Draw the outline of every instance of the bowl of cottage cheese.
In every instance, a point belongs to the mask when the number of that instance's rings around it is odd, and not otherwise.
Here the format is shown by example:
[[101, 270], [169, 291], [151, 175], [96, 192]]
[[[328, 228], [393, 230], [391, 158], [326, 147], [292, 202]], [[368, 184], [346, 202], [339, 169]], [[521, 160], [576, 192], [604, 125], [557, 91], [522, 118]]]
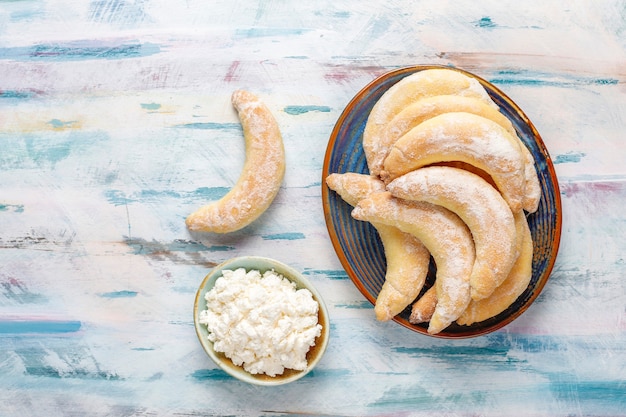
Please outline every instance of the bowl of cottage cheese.
[[219, 368], [235, 378], [255, 385], [280, 385], [300, 379], [315, 367], [325, 352], [329, 338], [329, 323], [328, 312], [320, 294], [310, 282], [294, 269], [278, 261], [264, 257], [246, 256], [228, 260], [215, 267], [203, 280], [196, 294], [194, 306], [194, 324], [199, 341], [206, 352]]

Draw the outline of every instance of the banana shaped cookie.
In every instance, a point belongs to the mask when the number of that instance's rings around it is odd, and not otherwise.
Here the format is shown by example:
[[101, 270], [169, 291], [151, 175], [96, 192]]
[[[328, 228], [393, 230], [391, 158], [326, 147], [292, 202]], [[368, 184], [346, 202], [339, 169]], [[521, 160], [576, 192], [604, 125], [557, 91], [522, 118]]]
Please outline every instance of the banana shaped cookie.
[[422, 167], [435, 163], [451, 161], [460, 161], [474, 166], [486, 172], [491, 177], [513, 212], [521, 211], [525, 190], [525, 160], [518, 141], [497, 123], [483, 117], [464, 112], [452, 112], [439, 115], [425, 121], [409, 131], [394, 144], [384, 163], [384, 171], [380, 173], [385, 182], [389, 182], [402, 175]]
[[279, 191], [285, 172], [285, 153], [281, 134], [277, 122], [270, 111], [260, 99], [250, 92], [239, 90], [233, 93], [231, 101], [238, 114], [243, 129], [246, 151], [246, 156], [242, 172], [237, 182], [227, 194], [219, 200], [201, 207], [186, 218], [186, 226], [193, 231], [224, 233], [236, 231], [248, 225], [258, 218], [270, 205]]
[[387, 124], [402, 110], [410, 104], [422, 98], [439, 95], [454, 95], [474, 97], [487, 103], [497, 109], [497, 107], [480, 83], [475, 79], [452, 69], [441, 68], [423, 70], [407, 76], [388, 89], [380, 98], [373, 107], [367, 120], [363, 135], [363, 148], [371, 175], [379, 175], [383, 167], [383, 162], [387, 152], [385, 143], [381, 139], [381, 133]]
[[487, 118], [497, 123], [505, 129], [512, 135], [517, 135], [511, 121], [496, 108], [482, 100], [476, 98], [456, 95], [438, 95], [422, 98], [408, 105], [392, 118], [390, 122], [384, 127], [381, 139], [389, 145], [393, 145], [397, 140], [411, 129], [424, 121], [441, 114], [453, 112], [463, 112], [470, 113]]
[[[372, 222], [380, 237], [386, 258], [386, 268], [385, 281], [377, 297], [374, 310], [377, 319], [381, 321], [388, 321], [401, 312], [416, 298], [424, 284], [428, 271], [430, 259], [430, 254], [418, 238], [412, 235], [401, 231], [396, 227], [376, 222]], [[385, 187], [381, 180], [373, 176], [355, 173], [346, 173], [340, 174], [334, 173], [327, 176], [326, 181], [329, 188], [339, 194], [349, 205], [356, 206], [358, 202], [373, 193], [384, 191]]]
[[452, 95], [441, 95], [421, 99], [409, 105], [397, 114], [381, 132], [379, 145], [381, 152], [387, 155], [391, 147], [396, 141], [410, 130], [424, 121], [443, 113], [462, 112], [474, 114], [490, 120], [500, 125], [518, 142], [524, 158], [524, 168], [525, 192], [522, 203], [523, 208], [529, 212], [535, 212], [538, 206], [541, 192], [532, 154], [519, 137], [511, 121], [497, 109], [482, 100], [471, 97]]
[[355, 206], [361, 200], [368, 197], [372, 193], [385, 191], [385, 184], [379, 179], [373, 176], [351, 172], [344, 173], [333, 173], [327, 176], [325, 180], [328, 187], [335, 192], [346, 202], [352, 206]]
[[431, 253], [437, 266], [436, 286], [437, 298], [437, 306], [427, 329], [430, 334], [437, 334], [458, 318], [466, 308], [471, 299], [469, 281], [475, 257], [475, 249], [471, 234], [464, 222], [455, 214], [442, 207], [423, 202], [411, 202], [395, 198], [388, 192], [373, 194], [359, 202], [351, 214], [355, 219], [390, 225], [417, 237]]
[[[527, 288], [532, 277], [533, 241], [524, 211], [515, 214], [515, 221], [519, 255], [509, 274], [502, 284], [488, 297], [478, 301], [472, 300], [461, 316], [456, 320], [459, 325], [470, 325], [474, 323], [483, 321], [495, 316], [508, 308]], [[437, 302], [435, 287], [430, 287], [419, 299], [414, 302], [409, 320], [413, 325], [429, 321], [435, 309]]]
[[430, 321], [436, 308], [437, 303], [436, 286], [432, 286], [420, 297], [413, 304], [411, 314], [408, 321], [413, 324], [417, 324]]
[[489, 297], [478, 301], [472, 300], [463, 314], [457, 319], [457, 323], [463, 325], [470, 325], [476, 322], [479, 322], [495, 316], [509, 307], [525, 290], [528, 286], [532, 277], [533, 243], [531, 234], [525, 214], [519, 211], [515, 216], [516, 228], [520, 237], [521, 242], [520, 253], [511, 271], [506, 279], [502, 283]]
[[478, 300], [488, 297], [507, 277], [517, 257], [517, 245], [515, 221], [511, 210], [498, 191], [482, 178], [466, 170], [443, 166], [429, 166], [407, 173], [388, 184], [387, 189], [395, 197], [413, 201], [424, 201], [442, 206], [458, 215], [470, 229], [475, 244], [476, 256], [470, 280], [472, 299]]

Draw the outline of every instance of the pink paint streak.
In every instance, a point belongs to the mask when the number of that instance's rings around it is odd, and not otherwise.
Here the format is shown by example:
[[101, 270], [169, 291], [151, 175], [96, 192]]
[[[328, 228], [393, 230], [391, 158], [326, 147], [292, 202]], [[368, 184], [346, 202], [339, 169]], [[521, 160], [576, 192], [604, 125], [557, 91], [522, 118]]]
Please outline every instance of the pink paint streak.
[[330, 71], [324, 74], [324, 78], [331, 83], [340, 84], [348, 83], [350, 80], [366, 76], [373, 79], [388, 71], [386, 68], [378, 66], [335, 66], [330, 69]]
[[225, 83], [226, 82], [231, 82], [238, 81], [239, 77], [236, 74], [237, 71], [240, 65], [240, 61], [233, 61], [229, 68], [227, 73], [224, 78]]
[[560, 184], [560, 188], [563, 195], [567, 197], [572, 197], [582, 192], [582, 193], [594, 195], [599, 195], [607, 193], [623, 193], [625, 190], [625, 183], [616, 181], [596, 181], [592, 182], [576, 182]]

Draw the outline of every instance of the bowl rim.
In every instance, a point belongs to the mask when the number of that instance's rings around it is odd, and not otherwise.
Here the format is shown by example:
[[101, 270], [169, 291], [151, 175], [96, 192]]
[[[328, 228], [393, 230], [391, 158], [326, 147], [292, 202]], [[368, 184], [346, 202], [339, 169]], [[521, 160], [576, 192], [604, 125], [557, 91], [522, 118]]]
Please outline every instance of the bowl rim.
[[[308, 374], [319, 362], [324, 355], [330, 339], [330, 320], [327, 307], [320, 293], [310, 281], [294, 268], [282, 262], [272, 258], [260, 256], [238, 256], [223, 261], [212, 268], [202, 280], [196, 292], [194, 301], [193, 312], [194, 329], [201, 346], [217, 367], [231, 376], [241, 381], [256, 385], [267, 386], [274, 386], [283, 385], [297, 380]], [[321, 334], [316, 339], [316, 344], [321, 343], [317, 348], [315, 356], [308, 361], [306, 370], [294, 371], [287, 376], [270, 377], [260, 374], [256, 375], [246, 372], [243, 367], [224, 363], [231, 359], [217, 353], [213, 348], [213, 343], [206, 338], [203, 332], [207, 332], [206, 326], [199, 322], [200, 307], [206, 293], [211, 289], [206, 287], [211, 281], [215, 282], [224, 270], [234, 270], [242, 267], [247, 271], [254, 269], [258, 270], [262, 273], [273, 270], [295, 284], [297, 289], [306, 288], [312, 293], [314, 300], [318, 302], [319, 307], [318, 316], [318, 321], [322, 326]], [[254, 267], [249, 265], [260, 265]]]
[[562, 208], [559, 183], [553, 163], [544, 141], [534, 125], [520, 107], [500, 89], [480, 76], [466, 70], [451, 66], [432, 64], [424, 64], [399, 67], [382, 73], [359, 90], [347, 104], [337, 120], [330, 135], [325, 154], [321, 173], [322, 203], [326, 226], [331, 242], [336, 254], [350, 279], [365, 298], [374, 305], [377, 299], [364, 287], [346, 256], [337, 235], [330, 213], [329, 195], [331, 191], [326, 185], [325, 178], [330, 173], [331, 152], [336, 142], [343, 125], [358, 105], [371, 90], [390, 78], [399, 77], [395, 84], [405, 77], [417, 72], [430, 69], [444, 69], [456, 71], [475, 79], [485, 88], [494, 92], [516, 113], [532, 133], [534, 142], [546, 159], [546, 168], [554, 188], [553, 196], [555, 213], [555, 224], [552, 254], [547, 262], [541, 277], [537, 282], [532, 293], [522, 308], [513, 312], [506, 318], [480, 331], [471, 331], [448, 334], [444, 332], [437, 334], [430, 334], [424, 329], [419, 329], [415, 326], [401, 320], [396, 316], [391, 320], [416, 333], [431, 337], [443, 339], [461, 339], [482, 336], [500, 329], [511, 323], [521, 315], [532, 305], [543, 289], [550, 277], [559, 251], [562, 229]]

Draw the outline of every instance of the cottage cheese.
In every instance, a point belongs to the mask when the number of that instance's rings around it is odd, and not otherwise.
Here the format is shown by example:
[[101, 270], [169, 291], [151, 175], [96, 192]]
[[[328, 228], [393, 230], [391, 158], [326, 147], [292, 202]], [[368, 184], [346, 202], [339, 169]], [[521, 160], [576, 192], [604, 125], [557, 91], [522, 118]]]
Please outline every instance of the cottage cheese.
[[236, 365], [241, 366], [251, 374], [265, 374], [272, 376], [281, 375], [286, 368], [297, 370], [305, 370], [307, 365], [306, 355], [311, 346], [315, 345], [315, 340], [321, 333], [322, 326], [318, 322], [318, 314], [319, 304], [314, 300], [311, 292], [306, 289], [296, 290], [294, 283], [273, 271], [268, 271], [263, 274], [256, 270], [246, 271], [243, 267], [235, 270], [224, 270], [212, 289], [206, 293], [207, 309], [200, 312], [199, 322], [206, 325], [215, 351], [222, 352]]

